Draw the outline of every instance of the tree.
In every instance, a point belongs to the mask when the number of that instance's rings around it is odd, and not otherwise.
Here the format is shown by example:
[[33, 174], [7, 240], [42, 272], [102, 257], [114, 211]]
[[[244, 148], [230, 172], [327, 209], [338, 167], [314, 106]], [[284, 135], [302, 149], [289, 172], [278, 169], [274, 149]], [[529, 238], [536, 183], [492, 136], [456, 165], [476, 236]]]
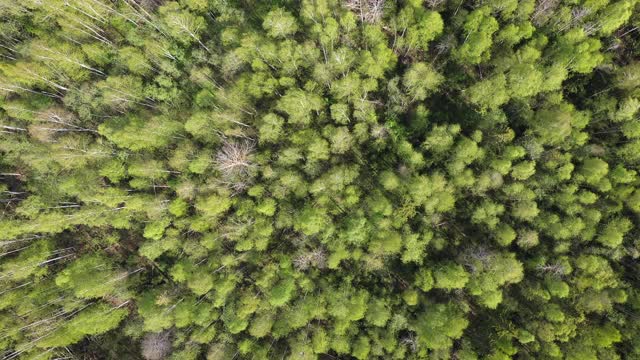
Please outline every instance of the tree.
[[292, 278], [288, 278], [283, 280], [274, 286], [271, 291], [269, 295], [269, 303], [275, 307], [280, 307], [287, 303], [291, 298], [295, 289], [295, 282]]
[[298, 28], [295, 18], [288, 12], [281, 8], [270, 11], [265, 17], [262, 26], [266, 30], [268, 35], [275, 38], [286, 37], [295, 33]]
[[169, 119], [165, 117], [155, 117], [146, 119], [140, 116], [132, 115], [128, 117], [119, 117], [101, 124], [98, 129], [99, 133], [112, 141], [119, 146], [125, 148], [135, 151], [146, 150], [153, 150], [167, 146], [173, 141], [173, 137], [181, 131], [182, 125], [178, 122]]
[[305, 359], [328, 358], [379, 359], [629, 359], [640, 357], [637, 218], [640, 208], [637, 169], [640, 162], [640, 75], [637, 0], [489, 0], [463, 4], [438, 0], [304, 0], [300, 1], [112, 0], [0, 1], [0, 295], [0, 352], [6, 360], [54, 358], [163, 359]]
[[287, 92], [278, 102], [277, 109], [287, 114], [289, 123], [305, 125], [310, 123], [312, 118], [313, 112], [317, 112], [323, 109], [324, 105], [322, 98], [317, 95], [308, 93], [302, 90], [296, 89]]
[[614, 248], [622, 244], [624, 235], [633, 228], [631, 221], [626, 218], [618, 218], [614, 219], [605, 226], [602, 232], [596, 239], [599, 242], [606, 246]]
[[432, 69], [428, 64], [422, 63], [416, 63], [403, 75], [403, 83], [409, 95], [412, 99], [412, 101], [418, 101], [423, 100], [436, 89], [439, 84], [443, 81], [443, 77]]
[[[479, 81], [466, 90], [470, 102], [480, 107], [483, 111], [496, 109], [507, 102], [510, 98], [507, 92], [506, 85], [506, 78], [503, 74], [499, 74], [490, 78]], [[491, 91], [492, 96], [484, 96]]]
[[408, 5], [401, 9], [396, 19], [397, 25], [397, 31], [403, 35], [400, 39], [400, 45], [408, 50], [424, 50], [428, 49], [428, 43], [436, 38], [443, 30], [444, 24], [439, 13], [432, 11], [425, 10], [419, 1], [410, 1]]
[[604, 57], [599, 51], [602, 46], [601, 42], [597, 39], [588, 37], [583, 28], [576, 28], [569, 31], [560, 38], [556, 44], [555, 54], [555, 58], [558, 63], [566, 64], [570, 70], [580, 73], [587, 73], [603, 61]]
[[558, 144], [567, 138], [571, 134], [572, 128], [572, 121], [571, 108], [567, 106], [557, 106], [555, 107], [541, 110], [536, 113], [536, 122], [533, 123], [533, 130], [539, 137], [541, 142], [553, 145]]
[[116, 328], [128, 312], [126, 309], [116, 309], [112, 311], [109, 305], [103, 304], [99, 304], [79, 313], [69, 321], [38, 341], [35, 345], [41, 348], [49, 348], [66, 346], [76, 342], [88, 335], [99, 335]]
[[478, 206], [475, 210], [472, 216], [472, 222], [479, 224], [486, 224], [490, 229], [494, 229], [499, 222], [498, 216], [504, 212], [504, 207], [505, 206], [486, 200]]
[[83, 257], [75, 261], [61, 272], [57, 276], [55, 280], [56, 285], [64, 289], [72, 290], [75, 295], [80, 298], [95, 298], [114, 293], [120, 285], [119, 281], [126, 281], [127, 273], [121, 274], [115, 271], [109, 261], [105, 258], [97, 255]]
[[419, 344], [426, 347], [427, 349], [438, 350], [450, 349], [453, 345], [453, 341], [461, 337], [465, 328], [470, 324], [465, 318], [464, 314], [454, 303], [432, 304], [426, 311], [418, 316], [414, 325]]
[[462, 64], [477, 64], [488, 59], [489, 53], [487, 52], [490, 48], [492, 44], [492, 35], [498, 30], [499, 26], [498, 22], [490, 14], [490, 9], [487, 7], [482, 7], [468, 14], [465, 19], [463, 27], [464, 31], [463, 35], [465, 38], [461, 46], [455, 50], [456, 56]]
[[544, 83], [544, 77], [541, 71], [539, 71], [537, 67], [532, 64], [519, 64], [512, 66], [506, 76], [507, 86], [511, 91], [512, 97], [527, 97], [536, 95], [537, 93], [541, 91]]
[[448, 290], [455, 289], [459, 289], [463, 288], [468, 281], [469, 277], [467, 273], [461, 265], [453, 263], [447, 263], [435, 269], [433, 273], [433, 277], [435, 281], [434, 286], [436, 288], [440, 288]]
[[465, 264], [470, 270], [471, 274], [466, 287], [472, 295], [477, 296], [481, 304], [489, 308], [496, 308], [502, 301], [502, 290], [499, 288], [505, 285], [518, 283], [524, 279], [524, 269], [522, 264], [518, 261], [513, 253], [497, 253], [488, 251], [483, 248], [470, 249], [464, 256]]
[[320, 209], [308, 207], [301, 211], [296, 220], [294, 227], [306, 235], [314, 235], [318, 233], [325, 228], [326, 225], [329, 221], [329, 219], [325, 213]]
[[170, 333], [165, 331], [160, 333], [150, 333], [145, 336], [142, 342], [142, 353], [143, 357], [147, 360], [160, 360], [164, 359], [171, 350]]
[[259, 129], [260, 137], [261, 142], [271, 143], [275, 143], [282, 137], [283, 133], [282, 129], [284, 124], [284, 119], [277, 115], [271, 113], [266, 115], [263, 119], [262, 124]]
[[252, 160], [254, 149], [254, 142], [245, 140], [236, 142], [224, 142], [222, 146], [217, 153], [215, 157], [215, 164], [223, 179], [232, 188], [237, 191], [246, 189], [249, 184], [252, 170], [255, 166]]
[[206, 22], [204, 18], [193, 13], [187, 10], [182, 10], [177, 2], [169, 2], [158, 9], [167, 32], [176, 40], [186, 45], [196, 42], [209, 53], [209, 50], [200, 39], [200, 34], [206, 26]]
[[609, 167], [607, 163], [601, 159], [597, 158], [589, 158], [584, 161], [578, 173], [581, 175], [585, 182], [589, 184], [594, 185], [598, 184], [609, 171]]

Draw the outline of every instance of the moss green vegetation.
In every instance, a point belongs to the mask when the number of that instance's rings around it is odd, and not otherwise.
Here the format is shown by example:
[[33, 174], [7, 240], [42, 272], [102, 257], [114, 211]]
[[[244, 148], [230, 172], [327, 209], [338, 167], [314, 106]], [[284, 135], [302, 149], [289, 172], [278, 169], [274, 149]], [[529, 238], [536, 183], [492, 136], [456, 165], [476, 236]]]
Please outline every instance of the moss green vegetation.
[[0, 359], [18, 359], [222, 359], [361, 359], [546, 359], [591, 360], [640, 359], [640, 4], [638, 0], [177, 0], [0, 0]]

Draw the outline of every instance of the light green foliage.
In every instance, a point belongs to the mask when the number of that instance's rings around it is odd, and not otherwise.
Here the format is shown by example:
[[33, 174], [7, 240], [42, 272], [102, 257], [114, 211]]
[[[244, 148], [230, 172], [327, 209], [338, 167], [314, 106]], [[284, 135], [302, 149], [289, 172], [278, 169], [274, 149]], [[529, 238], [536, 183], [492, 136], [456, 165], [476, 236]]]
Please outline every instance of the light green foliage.
[[205, 29], [205, 19], [187, 10], [180, 9], [179, 4], [175, 2], [169, 2], [158, 9], [168, 33], [176, 40], [186, 45], [195, 42], [201, 43], [200, 38], [200, 33]]
[[163, 235], [166, 228], [170, 223], [170, 220], [166, 219], [160, 219], [162, 220], [155, 221], [147, 224], [144, 231], [144, 237], [150, 239], [155, 240], [159, 240]]
[[179, 248], [181, 244], [180, 243], [177, 237], [170, 236], [166, 236], [160, 240], [154, 240], [143, 243], [140, 247], [138, 251], [141, 255], [151, 260], [154, 260], [167, 251], [173, 251]]
[[433, 304], [428, 307], [426, 311], [417, 318], [415, 326], [419, 344], [424, 346], [429, 349], [438, 350], [448, 349], [453, 345], [453, 341], [461, 337], [469, 323], [465, 318], [463, 312], [453, 303], [448, 303], [444, 304]]
[[143, 76], [148, 74], [152, 71], [152, 67], [148, 64], [145, 58], [143, 53], [139, 50], [133, 47], [126, 47], [119, 50], [119, 56], [120, 60], [128, 69], [128, 70], [134, 74]]
[[219, 216], [230, 208], [232, 204], [232, 200], [228, 197], [224, 195], [215, 195], [215, 194], [203, 199], [196, 204], [196, 209], [206, 216], [215, 218], [215, 217]]
[[[502, 73], [489, 78], [477, 82], [468, 89], [467, 90], [467, 96], [469, 97], [469, 101], [484, 110], [497, 108], [507, 102], [509, 98], [506, 87], [506, 78]], [[487, 94], [491, 94], [491, 96], [486, 96]]]
[[275, 38], [284, 37], [294, 34], [297, 31], [298, 27], [296, 23], [296, 19], [288, 12], [281, 8], [279, 8], [269, 12], [265, 17], [262, 26], [266, 30], [268, 35]]
[[529, 97], [535, 95], [541, 91], [544, 81], [543, 73], [537, 69], [533, 64], [519, 64], [511, 67], [510, 71], [506, 74], [507, 88], [511, 90], [512, 97]]
[[402, 237], [399, 233], [390, 231], [383, 231], [378, 233], [373, 241], [369, 244], [369, 249], [372, 253], [381, 255], [386, 254], [393, 254], [397, 253], [401, 250], [402, 246]]
[[75, 296], [82, 298], [92, 298], [101, 297], [113, 293], [119, 285], [119, 281], [126, 281], [123, 275], [113, 270], [113, 266], [107, 258], [97, 255], [85, 256], [75, 261], [56, 276], [55, 281], [56, 285], [62, 288], [72, 290]]
[[271, 291], [269, 295], [269, 303], [275, 307], [280, 307], [287, 303], [291, 298], [295, 289], [295, 281], [290, 278], [281, 281], [274, 286]]
[[626, 22], [631, 16], [633, 12], [632, 10], [636, 2], [627, 0], [628, 1], [623, 1], [615, 2], [610, 4], [602, 10], [603, 14], [602, 18], [600, 20], [600, 27], [599, 32], [604, 35], [611, 34], [616, 29]]
[[496, 231], [496, 240], [499, 245], [504, 246], [508, 246], [516, 237], [516, 233], [514, 229], [510, 226], [504, 223], [502, 223], [497, 226]]
[[612, 287], [618, 284], [615, 275], [608, 261], [601, 257], [594, 255], [581, 255], [576, 261], [576, 266], [580, 271], [577, 273], [575, 281], [578, 290], [582, 290], [588, 288], [592, 288], [596, 290], [600, 290], [607, 287]]
[[448, 263], [434, 269], [433, 273], [433, 277], [435, 281], [434, 286], [436, 288], [447, 289], [445, 290], [458, 289], [463, 288], [469, 279], [469, 275], [467, 273], [461, 265], [452, 263]]
[[182, 125], [165, 117], [155, 117], [148, 119], [144, 119], [138, 116], [132, 115], [132, 116], [113, 119], [100, 125], [99, 132], [119, 146], [125, 148], [135, 151], [144, 150], [154, 150], [166, 146], [172, 141], [172, 137], [182, 129]]
[[488, 51], [492, 44], [492, 35], [498, 30], [499, 25], [495, 18], [492, 17], [488, 8], [485, 7], [472, 11], [465, 19], [463, 27], [463, 34], [464, 40], [459, 48], [456, 49], [456, 54], [462, 64], [476, 64], [487, 60], [489, 56]]
[[403, 83], [412, 101], [424, 100], [427, 96], [436, 90], [438, 85], [443, 81], [443, 77], [431, 68], [428, 64], [422, 63], [416, 63], [403, 75]]
[[514, 45], [521, 41], [522, 39], [526, 39], [530, 38], [535, 30], [535, 27], [529, 22], [524, 22], [519, 24], [509, 24], [500, 29], [496, 37], [496, 42], [503, 42], [509, 45]]
[[569, 108], [565, 107], [556, 107], [548, 109], [543, 109], [537, 112], [535, 121], [533, 125], [533, 131], [539, 136], [541, 141], [552, 145], [556, 145], [565, 140], [570, 135], [572, 128], [572, 116]]
[[515, 204], [511, 210], [511, 215], [517, 218], [530, 221], [537, 217], [540, 212], [536, 202], [530, 201], [522, 201]]
[[268, 335], [271, 330], [274, 321], [274, 317], [273, 313], [267, 313], [256, 316], [252, 321], [248, 331], [253, 337], [260, 338]]
[[388, 305], [383, 300], [375, 299], [369, 303], [366, 315], [366, 320], [370, 323], [374, 325], [379, 327], [383, 327], [391, 317], [391, 313]]
[[324, 107], [324, 103], [321, 97], [306, 92], [302, 90], [290, 90], [279, 100], [277, 106], [278, 110], [285, 112], [288, 116], [288, 122], [294, 124], [309, 124], [311, 121], [314, 113], [319, 111]]
[[640, 211], [640, 75], [637, 0], [509, 0], [461, 1], [305, 0], [297, 1], [133, 0], [4, 0], [0, 6], [0, 350], [6, 360], [82, 358], [196, 360], [434, 359], [640, 359], [640, 300], [638, 218]]
[[123, 179], [126, 175], [126, 169], [123, 163], [119, 161], [115, 160], [115, 161], [112, 160], [105, 164], [105, 166], [100, 169], [100, 175], [108, 178], [111, 182], [116, 183]]
[[298, 222], [296, 227], [306, 235], [313, 235], [319, 232], [326, 226], [327, 218], [321, 211], [317, 209], [307, 208], [302, 211], [299, 216]]
[[570, 70], [580, 73], [587, 73], [603, 61], [604, 57], [600, 52], [602, 45], [598, 39], [587, 36], [582, 28], [575, 28], [560, 37], [557, 43], [556, 58], [559, 63], [566, 64]]
[[57, 329], [49, 336], [42, 339], [36, 343], [36, 346], [43, 348], [60, 347], [66, 346], [77, 342], [85, 336], [99, 335], [104, 333], [117, 327], [118, 325], [128, 313], [126, 309], [113, 309], [109, 306], [105, 304], [99, 304], [79, 313], [68, 322]]
[[424, 50], [428, 49], [428, 43], [439, 35], [443, 30], [443, 20], [439, 13], [425, 10], [419, 2], [411, 2], [399, 11], [397, 22], [404, 36], [400, 39], [402, 45], [409, 50], [417, 49], [418, 50]]
[[[6, 262], [2, 263], [1, 267], [3, 275], [14, 281], [20, 281], [32, 276], [36, 277], [36, 278], [44, 276], [47, 272], [47, 267], [42, 267], [39, 265], [47, 262], [54, 245], [49, 241], [44, 239], [34, 242], [29, 248], [22, 252], [10, 262]], [[67, 255], [61, 255], [68, 257], [68, 253]]]
[[434, 284], [434, 280], [431, 272], [425, 269], [421, 269], [421, 270], [416, 276], [416, 284], [421, 290], [426, 292], [433, 288]]
[[370, 352], [370, 345], [369, 341], [367, 337], [361, 336], [356, 341], [353, 347], [352, 353], [355, 358], [360, 360], [365, 359], [367, 359]]
[[580, 167], [579, 173], [583, 178], [585, 182], [591, 185], [595, 185], [609, 172], [609, 167], [607, 163], [601, 159], [597, 158], [589, 158], [584, 161], [581, 168]]
[[522, 265], [512, 253], [487, 253], [486, 249], [476, 248], [465, 255], [466, 265], [472, 269], [472, 274], [466, 287], [472, 295], [477, 296], [481, 304], [489, 308], [496, 308], [502, 301], [502, 292], [501, 287], [510, 284], [520, 283], [524, 276], [524, 270]]
[[471, 219], [474, 223], [487, 225], [491, 229], [495, 228], [499, 221], [499, 217], [504, 211], [504, 206], [490, 201], [484, 201], [474, 211]]
[[178, 199], [173, 200], [170, 205], [169, 204], [168, 210], [171, 214], [177, 217], [180, 217], [185, 216], [188, 210], [189, 204], [184, 200], [180, 198], [176, 198]]
[[259, 129], [260, 135], [260, 140], [267, 143], [272, 142], [276, 142], [282, 135], [284, 120], [280, 117], [271, 113], [266, 115], [263, 119], [262, 124]]
[[614, 248], [622, 244], [624, 235], [633, 228], [631, 221], [626, 218], [618, 218], [614, 219], [605, 226], [601, 234], [595, 239], [599, 242], [608, 247]]
[[369, 298], [369, 294], [363, 290], [358, 291], [345, 289], [336, 289], [335, 296], [329, 299], [329, 302], [327, 310], [328, 314], [340, 320], [355, 321], [362, 319], [365, 315], [367, 310], [367, 303]]

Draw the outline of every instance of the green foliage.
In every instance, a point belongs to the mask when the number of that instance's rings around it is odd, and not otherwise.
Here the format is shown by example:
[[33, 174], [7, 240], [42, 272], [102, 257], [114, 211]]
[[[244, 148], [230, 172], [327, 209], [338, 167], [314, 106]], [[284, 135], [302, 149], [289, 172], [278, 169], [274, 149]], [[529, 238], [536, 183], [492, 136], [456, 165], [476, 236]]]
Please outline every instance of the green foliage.
[[640, 109], [639, 16], [637, 0], [493, 0], [472, 2], [347, 0], [257, 1], [184, 0], [167, 1], [33, 0], [0, 2], [0, 200], [3, 206], [0, 227], [0, 353], [9, 358], [52, 358], [165, 359], [631, 359], [640, 358], [640, 303], [638, 219], [640, 212]]
[[427, 349], [440, 350], [450, 349], [453, 345], [453, 341], [461, 337], [469, 323], [465, 318], [463, 313], [454, 303], [447, 303], [445, 304], [431, 304], [424, 313], [417, 317], [415, 327], [419, 344], [426, 347]]
[[[506, 78], [503, 74], [499, 74], [490, 78], [479, 81], [475, 83], [466, 91], [470, 102], [478, 106], [484, 110], [488, 109], [491, 110], [497, 108], [507, 102], [509, 98], [506, 87]], [[487, 93], [491, 93], [492, 96], [486, 96]]]
[[274, 286], [271, 290], [269, 296], [269, 303], [275, 307], [280, 307], [287, 303], [293, 296], [293, 292], [296, 288], [294, 279], [288, 278], [281, 281]]
[[114, 292], [118, 285], [118, 279], [120, 275], [114, 271], [111, 264], [107, 258], [97, 255], [87, 255], [75, 261], [56, 276], [55, 280], [55, 284], [60, 287], [72, 290], [75, 296], [82, 298], [94, 298], [104, 296]]
[[284, 37], [294, 34], [297, 31], [298, 27], [296, 23], [296, 19], [288, 12], [281, 8], [279, 8], [269, 12], [264, 18], [262, 26], [266, 30], [268, 35], [275, 38]]
[[428, 65], [424, 63], [414, 63], [403, 76], [403, 83], [412, 101], [424, 100], [427, 96], [436, 90], [438, 85], [443, 81], [442, 76], [436, 72]]
[[425, 10], [423, 6], [418, 2], [413, 1], [399, 11], [396, 21], [398, 27], [403, 33], [400, 39], [401, 46], [411, 50], [415, 49], [422, 50], [427, 50], [429, 41], [434, 40], [443, 30], [444, 24], [441, 15], [437, 12]]
[[77, 315], [54, 331], [53, 333], [37, 342], [36, 346], [43, 348], [50, 348], [67, 346], [77, 342], [85, 336], [93, 336], [102, 334], [117, 327], [120, 322], [125, 318], [128, 313], [126, 309], [113, 309], [104, 303], [91, 307], [81, 312]]
[[462, 28], [464, 40], [461, 46], [455, 50], [456, 57], [464, 64], [476, 64], [489, 59], [489, 50], [492, 44], [492, 35], [498, 30], [499, 26], [498, 22], [490, 14], [489, 8], [483, 7], [470, 13], [466, 16], [464, 24]]
[[148, 119], [144, 119], [139, 116], [133, 115], [127, 118], [117, 118], [104, 123], [99, 126], [99, 132], [108, 139], [112, 141], [117, 145], [134, 151], [145, 150], [154, 150], [168, 145], [172, 141], [172, 137], [181, 130], [182, 126], [180, 123], [168, 119], [164, 117], [156, 117]]
[[631, 221], [626, 218], [618, 218], [614, 219], [605, 226], [601, 233], [596, 240], [606, 246], [613, 248], [617, 247], [622, 244], [624, 235], [633, 228]]
[[459, 289], [463, 288], [468, 281], [469, 277], [467, 273], [461, 265], [449, 263], [435, 269], [434, 268], [433, 277], [435, 281], [434, 287], [448, 290], [455, 289]]
[[289, 123], [305, 125], [311, 122], [313, 114], [324, 108], [324, 103], [321, 97], [298, 89], [294, 89], [287, 92], [277, 103], [277, 109], [287, 114]]

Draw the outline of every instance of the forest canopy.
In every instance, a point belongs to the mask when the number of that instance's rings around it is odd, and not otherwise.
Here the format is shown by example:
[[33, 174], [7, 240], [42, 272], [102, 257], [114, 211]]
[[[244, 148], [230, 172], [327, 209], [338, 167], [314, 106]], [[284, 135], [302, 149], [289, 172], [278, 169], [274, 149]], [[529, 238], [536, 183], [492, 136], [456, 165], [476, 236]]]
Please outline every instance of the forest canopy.
[[0, 0], [0, 359], [112, 359], [179, 360], [284, 359], [299, 360], [358, 359], [546, 359], [591, 360], [640, 359], [640, 15], [639, 0], [48, 0]]

